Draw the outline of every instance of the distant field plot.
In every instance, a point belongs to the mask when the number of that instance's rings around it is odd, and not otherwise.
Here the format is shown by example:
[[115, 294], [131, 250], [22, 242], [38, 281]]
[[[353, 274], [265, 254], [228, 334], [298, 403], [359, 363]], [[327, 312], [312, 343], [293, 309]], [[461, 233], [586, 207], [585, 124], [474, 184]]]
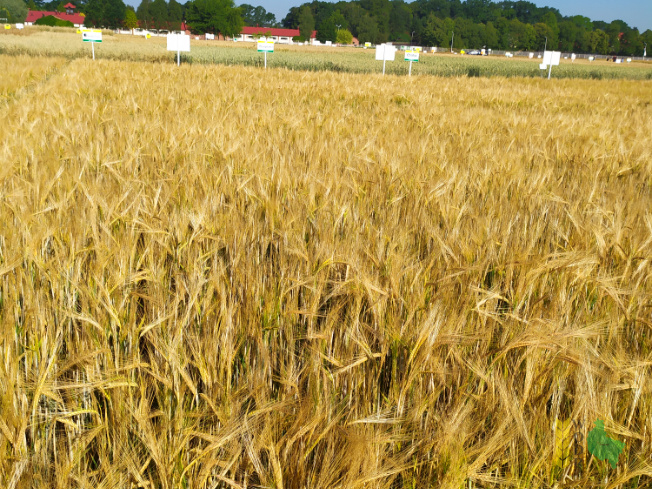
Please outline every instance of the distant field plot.
[[52, 57], [45, 59], [35, 59], [30, 56], [12, 56], [0, 55], [0, 90], [0, 103], [5, 102], [18, 91], [27, 89], [34, 83], [40, 80], [64, 64], [65, 59]]
[[[273, 68], [283, 68], [294, 70], [347, 72], [352, 73], [382, 73], [382, 63], [375, 60], [374, 49], [297, 46], [276, 45], [275, 53], [268, 55], [268, 67]], [[547, 74], [540, 70], [538, 60], [493, 56], [489, 57], [452, 55], [447, 53], [424, 54], [413, 67], [413, 75], [490, 77], [494, 76], [515, 77], [543, 77]], [[82, 43], [79, 35], [68, 29], [53, 29], [33, 28], [18, 34], [0, 33], [0, 51], [9, 54], [52, 55], [74, 58], [90, 56], [90, 45]], [[175, 55], [166, 51], [166, 41], [164, 37], [154, 37], [147, 39], [141, 36], [120, 35], [106, 31], [101, 45], [96, 46], [97, 58], [139, 61], [172, 62]], [[255, 43], [238, 43], [193, 40], [191, 52], [182, 54], [182, 61], [191, 63], [263, 66], [263, 55], [257, 52]], [[652, 63], [615, 64], [604, 61], [592, 62], [563, 60], [561, 65], [553, 69], [553, 77], [558, 78], [631, 79], [652, 79]], [[395, 62], [387, 62], [386, 73], [407, 76], [408, 65], [399, 51]]]
[[[0, 110], [0, 458], [0, 486], [32, 489], [157, 488], [414, 489], [596, 487], [650, 488], [652, 443], [652, 258], [652, 81], [409, 77], [297, 71], [236, 66], [72, 59], [46, 77], [48, 58], [0, 56], [1, 68], [22, 64], [37, 73], [30, 89], [15, 94]], [[587, 453], [587, 433], [599, 418], [610, 436], [625, 444], [615, 469]]]

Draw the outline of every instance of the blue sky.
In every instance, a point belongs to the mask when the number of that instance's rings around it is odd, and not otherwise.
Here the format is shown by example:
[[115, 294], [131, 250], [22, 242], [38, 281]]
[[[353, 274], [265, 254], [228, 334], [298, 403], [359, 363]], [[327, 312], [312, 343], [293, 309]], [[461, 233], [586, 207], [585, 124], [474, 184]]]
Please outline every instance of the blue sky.
[[[623, 20], [633, 27], [638, 27], [641, 32], [652, 28], [652, 0], [529, 0], [539, 6], [547, 6], [556, 8], [564, 15], [583, 15], [593, 20], [603, 20], [607, 22], [617, 19]], [[301, 5], [306, 0], [268, 0], [264, 1], [250, 0], [235, 0], [236, 6], [246, 2], [255, 6], [260, 5], [276, 15], [277, 20], [281, 21], [287, 14], [290, 7]], [[409, 4], [412, 0], [406, 0]]]
[[529, 0], [539, 6], [548, 6], [558, 9], [562, 15], [568, 16], [577, 15], [582, 15], [588, 17], [592, 20], [602, 20], [608, 22], [618, 19], [625, 21], [631, 27], [636, 27], [642, 32], [648, 29], [652, 29], [652, 0], [620, 0], [616, 1], [612, 0]]

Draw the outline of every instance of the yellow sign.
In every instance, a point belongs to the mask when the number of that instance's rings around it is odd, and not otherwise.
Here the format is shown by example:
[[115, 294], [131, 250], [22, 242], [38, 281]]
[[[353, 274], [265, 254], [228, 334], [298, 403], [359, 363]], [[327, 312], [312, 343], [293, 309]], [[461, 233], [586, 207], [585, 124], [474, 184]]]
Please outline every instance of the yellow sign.
[[365, 42], [364, 46], [367, 47], [371, 47], [371, 42]]
[[76, 32], [77, 34], [81, 34], [81, 30], [77, 30]]
[[12, 27], [8, 24], [5, 24], [4, 28], [7, 30], [8, 30]]
[[149, 39], [151, 38], [151, 36], [148, 32], [148, 34], [146, 34], [146, 38]]

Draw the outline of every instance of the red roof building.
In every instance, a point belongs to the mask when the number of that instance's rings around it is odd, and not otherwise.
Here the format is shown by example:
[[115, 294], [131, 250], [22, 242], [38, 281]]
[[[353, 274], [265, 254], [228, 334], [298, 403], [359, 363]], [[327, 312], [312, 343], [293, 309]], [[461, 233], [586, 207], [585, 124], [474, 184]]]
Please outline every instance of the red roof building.
[[[299, 29], [290, 29], [276, 28], [260, 27], [244, 26], [238, 39], [241, 41], [255, 41], [255, 38], [259, 36], [271, 37], [271, 39], [280, 43], [289, 43], [295, 37], [301, 36]], [[317, 31], [313, 31], [310, 38], [315, 40]]]
[[84, 23], [84, 15], [74, 13], [75, 6], [73, 4], [69, 3], [64, 6], [66, 13], [51, 11], [33, 11], [29, 10], [25, 22], [26, 25], [31, 25], [40, 18], [47, 16], [52, 16], [62, 20], [72, 22], [75, 27], [81, 27]]

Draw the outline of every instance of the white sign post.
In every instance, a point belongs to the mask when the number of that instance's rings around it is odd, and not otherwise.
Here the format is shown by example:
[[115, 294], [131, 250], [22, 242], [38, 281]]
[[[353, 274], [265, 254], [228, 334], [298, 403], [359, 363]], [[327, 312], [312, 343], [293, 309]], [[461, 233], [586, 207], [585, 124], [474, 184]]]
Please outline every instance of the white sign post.
[[558, 66], [560, 63], [561, 56], [561, 52], [555, 51], [545, 51], [543, 56], [543, 60], [540, 66], [541, 69], [549, 68], [548, 79], [550, 79], [551, 75], [551, 70], [553, 65]]
[[102, 32], [94, 30], [83, 30], [82, 33], [82, 42], [90, 42], [92, 47], [92, 59], [95, 60], [94, 49], [94, 44], [99, 42], [100, 44], [102, 41]]
[[274, 43], [273, 41], [259, 40], [257, 43], [257, 51], [259, 52], [263, 52], [264, 54], [264, 66], [266, 70], [267, 64], [267, 53], [269, 52], [273, 53], [274, 51]]
[[393, 45], [383, 44], [376, 46], [375, 60], [383, 60], [383, 76], [385, 73], [385, 69], [386, 61], [395, 61], [395, 53], [396, 49]]
[[190, 36], [183, 34], [167, 34], [167, 51], [177, 51], [177, 65], [180, 66], [180, 52], [190, 52]]
[[404, 58], [405, 61], [409, 61], [409, 76], [411, 76], [411, 71], [413, 61], [414, 62], [418, 62], [419, 60], [419, 52], [417, 51], [405, 51]]

